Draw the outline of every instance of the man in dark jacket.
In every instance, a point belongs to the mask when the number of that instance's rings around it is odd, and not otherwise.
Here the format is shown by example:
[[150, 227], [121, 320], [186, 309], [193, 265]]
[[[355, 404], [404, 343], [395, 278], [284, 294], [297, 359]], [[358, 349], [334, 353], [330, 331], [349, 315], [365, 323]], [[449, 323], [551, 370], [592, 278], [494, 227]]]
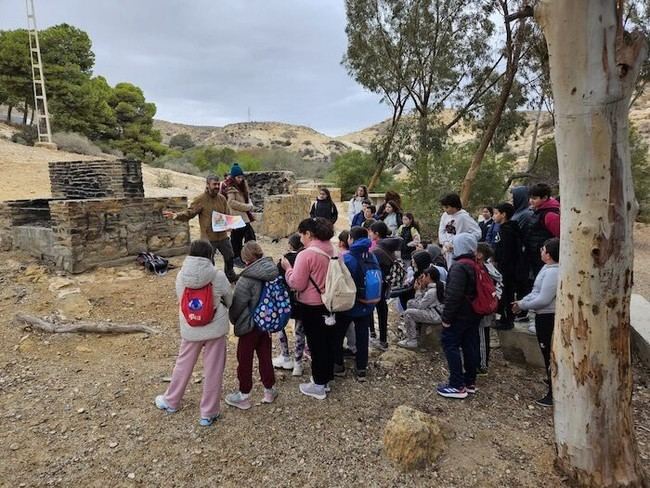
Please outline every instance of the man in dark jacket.
[[[514, 212], [511, 220], [517, 223], [519, 228], [524, 248], [523, 250], [526, 254], [526, 238], [533, 214], [529, 201], [529, 194], [527, 186], [518, 186], [511, 189]], [[530, 277], [530, 267], [527, 259], [522, 259], [520, 266], [524, 269], [518, 269], [517, 275], [522, 278], [516, 283], [516, 293], [518, 300], [527, 295], [532, 289], [533, 280]], [[527, 312], [523, 312], [517, 315], [517, 320], [527, 320]]]
[[560, 205], [558, 201], [551, 197], [551, 188], [546, 184], [540, 183], [532, 186], [529, 190], [529, 201], [533, 211], [527, 230], [525, 238], [527, 256], [529, 265], [531, 270], [531, 278], [534, 279], [544, 265], [540, 256], [540, 251], [543, 245], [548, 239], [560, 236]]
[[525, 262], [521, 233], [517, 221], [511, 220], [514, 214], [514, 206], [509, 203], [500, 203], [494, 209], [494, 219], [500, 226], [496, 236], [494, 248], [495, 252], [495, 264], [502, 277], [502, 294], [499, 304], [499, 310], [500, 318], [497, 324], [496, 329], [508, 330], [514, 327], [514, 315], [511, 305], [514, 301], [517, 283], [527, 278], [528, 268]]
[[442, 317], [443, 327], [441, 337], [442, 344], [447, 360], [450, 374], [448, 383], [437, 386], [437, 393], [443, 397], [460, 399], [466, 398], [469, 393], [476, 393], [475, 383], [479, 358], [479, 325], [481, 317], [474, 312], [471, 302], [476, 296], [476, 284], [475, 267], [471, 264], [464, 261], [468, 259], [474, 261], [478, 242], [474, 234], [464, 233], [453, 237], [453, 263], [449, 271], [446, 288], [445, 303]]

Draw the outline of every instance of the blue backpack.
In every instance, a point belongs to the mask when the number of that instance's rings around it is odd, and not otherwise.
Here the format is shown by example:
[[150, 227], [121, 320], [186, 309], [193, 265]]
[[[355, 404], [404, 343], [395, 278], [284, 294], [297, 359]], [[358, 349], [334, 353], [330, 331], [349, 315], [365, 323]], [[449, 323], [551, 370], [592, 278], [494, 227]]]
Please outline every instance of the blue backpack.
[[270, 281], [265, 282], [258, 302], [252, 313], [253, 323], [263, 331], [271, 333], [278, 332], [284, 329], [290, 319], [291, 313], [291, 306], [289, 290], [281, 276]]
[[375, 256], [365, 251], [361, 256], [355, 256], [357, 263], [357, 273], [355, 273], [355, 283], [357, 287], [357, 302], [364, 304], [376, 304], [382, 299], [382, 286], [383, 278], [381, 270]]

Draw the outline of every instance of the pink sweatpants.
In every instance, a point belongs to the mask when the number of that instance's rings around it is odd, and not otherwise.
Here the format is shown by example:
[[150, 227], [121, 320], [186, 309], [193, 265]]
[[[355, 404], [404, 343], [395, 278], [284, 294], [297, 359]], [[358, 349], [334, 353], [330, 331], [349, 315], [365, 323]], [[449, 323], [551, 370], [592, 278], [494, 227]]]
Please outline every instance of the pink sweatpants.
[[174, 367], [170, 384], [164, 396], [165, 400], [170, 407], [177, 409], [180, 405], [184, 393], [201, 350], [204, 349], [203, 358], [204, 373], [202, 398], [200, 404], [201, 417], [206, 418], [218, 415], [220, 411], [220, 402], [222, 390], [222, 384], [226, 358], [226, 349], [227, 337], [223, 336], [219, 338], [200, 342], [192, 342], [181, 339], [180, 350]]

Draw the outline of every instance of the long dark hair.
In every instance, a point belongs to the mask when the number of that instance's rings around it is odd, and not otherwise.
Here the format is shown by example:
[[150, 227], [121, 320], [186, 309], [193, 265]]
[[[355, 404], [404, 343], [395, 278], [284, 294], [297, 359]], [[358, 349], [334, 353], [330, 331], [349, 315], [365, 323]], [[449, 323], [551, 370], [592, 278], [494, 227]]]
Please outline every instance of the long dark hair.
[[408, 212], [403, 215], [406, 217], [410, 220], [411, 224], [409, 225], [419, 231], [420, 231], [419, 225], [416, 221], [413, 214], [409, 212]]
[[[357, 191], [360, 187], [363, 191], [363, 193], [362, 198], [367, 199], [368, 197], [368, 189], [366, 185], [360, 185], [357, 187]], [[355, 190], [355, 197], [357, 196]]]
[[330, 201], [328, 202], [332, 203], [332, 200], [330, 192], [326, 187], [321, 187], [319, 190], [319, 192], [321, 192], [325, 193], [327, 197], [325, 201]]
[[316, 217], [314, 218], [308, 218], [301, 221], [298, 227], [298, 233], [305, 234], [309, 231], [315, 238], [321, 241], [328, 241], [333, 237], [334, 233], [333, 224], [328, 220], [321, 217]]
[[430, 265], [424, 272], [424, 274], [427, 274], [436, 285], [436, 291], [437, 297], [440, 303], [444, 303], [445, 293], [444, 283], [441, 280], [439, 271], [436, 266]]

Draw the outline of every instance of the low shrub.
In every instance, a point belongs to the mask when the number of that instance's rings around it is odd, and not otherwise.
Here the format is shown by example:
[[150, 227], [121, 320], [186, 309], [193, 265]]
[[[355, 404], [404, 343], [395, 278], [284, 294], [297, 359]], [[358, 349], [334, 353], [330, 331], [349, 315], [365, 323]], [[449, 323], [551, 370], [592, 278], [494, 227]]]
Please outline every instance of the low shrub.
[[80, 154], [95, 156], [101, 156], [103, 153], [101, 149], [93, 143], [86, 137], [77, 133], [66, 133], [60, 132], [53, 135], [53, 140], [57, 145], [60, 150]]

